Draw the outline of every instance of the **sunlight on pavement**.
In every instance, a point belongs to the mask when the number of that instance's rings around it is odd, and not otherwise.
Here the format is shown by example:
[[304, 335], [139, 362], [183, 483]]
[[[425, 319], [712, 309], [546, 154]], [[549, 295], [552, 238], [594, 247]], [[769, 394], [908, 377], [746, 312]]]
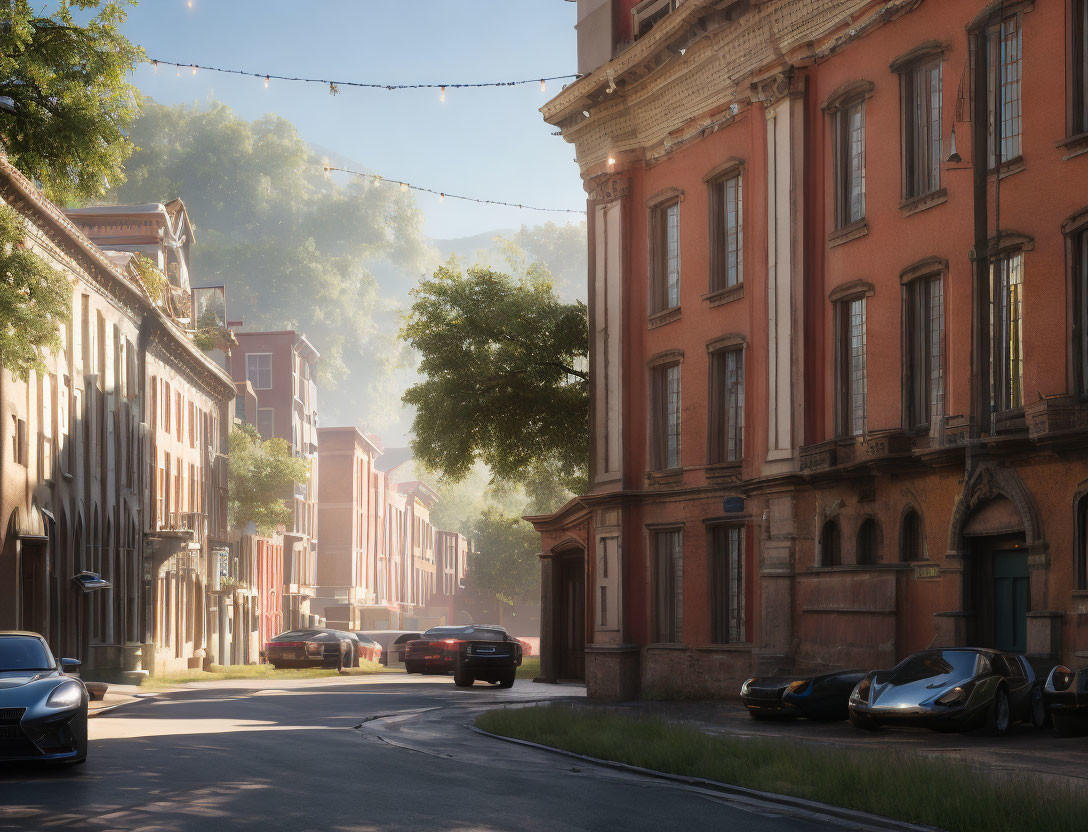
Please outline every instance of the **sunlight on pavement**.
[[342, 727], [317, 725], [297, 725], [277, 723], [264, 720], [248, 720], [205, 718], [200, 719], [128, 719], [114, 718], [93, 720], [89, 724], [90, 740], [129, 739], [144, 737], [221, 734], [240, 732], [289, 731], [343, 731]]

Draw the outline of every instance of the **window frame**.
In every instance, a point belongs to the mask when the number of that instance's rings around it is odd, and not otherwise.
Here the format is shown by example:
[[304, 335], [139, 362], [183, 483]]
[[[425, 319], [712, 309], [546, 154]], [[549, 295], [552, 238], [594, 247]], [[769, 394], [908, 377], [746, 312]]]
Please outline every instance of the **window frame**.
[[[1012, 8], [1006, 11], [1004, 17], [975, 29], [976, 49], [976, 60], [984, 47], [987, 63], [987, 168], [991, 173], [1021, 161], [1023, 157], [1023, 68], [1023, 9]], [[1010, 21], [1015, 22], [1016, 32], [1018, 74], [1015, 83], [1017, 94], [1014, 119], [1019, 125], [1016, 135], [1015, 152], [998, 159], [996, 143], [997, 133], [995, 126], [997, 122], [999, 81], [1004, 69], [1001, 60], [994, 61], [995, 46], [1003, 43], [1003, 31]], [[1006, 142], [1008, 137], [1002, 132], [1001, 141]], [[997, 55], [1004, 55], [1003, 48]]]
[[[835, 230], [839, 231], [865, 222], [867, 218], [866, 193], [866, 145], [867, 141], [866, 118], [866, 101], [874, 94], [875, 85], [867, 80], [846, 84], [830, 96], [823, 109], [828, 118], [829, 141], [831, 146], [831, 170], [834, 186], [832, 190], [834, 205], [833, 213]], [[856, 108], [860, 108], [861, 134], [860, 215], [854, 219], [851, 214], [851, 177], [852, 165], [845, 164], [848, 159], [852, 161], [853, 154], [850, 150], [850, 112]]]
[[[865, 435], [867, 429], [868, 393], [867, 326], [868, 318], [867, 301], [873, 294], [872, 285], [861, 281], [856, 281], [833, 291], [830, 296], [833, 319], [832, 324], [834, 372], [834, 413], [835, 437], [841, 439], [853, 439]], [[862, 350], [860, 361], [861, 384], [859, 390], [853, 380], [860, 368], [854, 364], [855, 358], [851, 343], [853, 324], [853, 306], [860, 302]], [[862, 405], [859, 415], [855, 408], [855, 397], [860, 393]]]
[[[680, 207], [682, 192], [674, 188], [669, 188], [648, 200], [649, 223], [648, 227], [649, 257], [648, 306], [651, 317], [681, 309], [682, 267], [681, 246]], [[670, 293], [668, 239], [669, 230], [668, 213], [675, 208], [676, 248], [675, 303], [670, 303]]]
[[[707, 461], [709, 465], [741, 464], [744, 456], [745, 404], [745, 359], [746, 345], [743, 340], [731, 339], [708, 344], [708, 390]], [[733, 370], [737, 378], [728, 392], [723, 392], [723, 377], [728, 378], [730, 371], [727, 363], [723, 368], [722, 362], [727, 362], [734, 357], [737, 364]]]
[[[947, 402], [947, 293], [946, 286], [947, 264], [936, 257], [922, 262], [921, 267], [906, 272], [901, 276], [902, 292], [902, 347], [903, 369], [902, 409], [904, 429], [921, 432], [933, 429], [944, 418]], [[933, 329], [933, 285], [939, 288], [938, 298], [939, 330], [935, 333]], [[918, 368], [919, 362], [924, 365], [919, 375]]]
[[[683, 355], [678, 351], [672, 351], [650, 362], [649, 443], [650, 447], [649, 460], [651, 473], [683, 470], [683, 433], [682, 429], [683, 389], [682, 371]], [[668, 375], [671, 370], [676, 370], [677, 398], [675, 412], [675, 426], [672, 432], [676, 435], [675, 459], [670, 459], [668, 451], [669, 425], [669, 382]]]
[[[872, 515], [865, 515], [859, 524], [855, 540], [855, 564], [861, 566], [871, 566], [881, 563], [883, 559], [883, 539], [881, 527], [878, 518]], [[862, 546], [862, 539], [863, 533], [871, 529], [871, 539], [867, 542], [870, 544], [867, 548]], [[862, 556], [863, 551], [867, 551], [867, 557]]]
[[[1024, 298], [1025, 248], [1011, 247], [992, 251], [988, 261], [990, 285], [990, 332], [989, 347], [991, 412], [995, 417], [1001, 414], [1014, 414], [1022, 411], [1024, 404], [1024, 338], [1023, 302]], [[1017, 349], [1019, 372], [1018, 384], [1006, 372], [999, 375], [998, 368], [1007, 366], [1006, 358], [1012, 354], [1011, 350], [998, 349], [999, 343], [1004, 347], [1012, 336], [1010, 331], [1007, 336], [999, 337], [998, 324], [998, 297], [1008, 294], [998, 289], [1013, 285], [1019, 286], [1018, 298], [1014, 302], [1016, 306]], [[1012, 280], [1012, 260], [1019, 260], [1018, 280], [1016, 284], [1002, 282], [1000, 287], [998, 281]], [[1001, 315], [1002, 328], [1011, 321], [1007, 316]]]
[[1088, 491], [1082, 490], [1075, 495], [1073, 503], [1073, 517], [1074, 539], [1073, 553], [1074, 561], [1073, 587], [1075, 591], [1088, 591]]
[[[651, 572], [651, 631], [653, 643], [664, 644], [683, 644], [683, 526], [678, 524], [667, 524], [648, 528], [652, 543], [650, 568]], [[666, 606], [669, 612], [668, 621], [663, 623], [661, 613]], [[662, 564], [662, 556], [667, 553], [670, 561], [666, 569]], [[676, 541], [669, 552], [666, 547], [671, 540]]]
[[[924, 525], [921, 512], [912, 504], [905, 508], [900, 518], [899, 539], [899, 560], [903, 563], [915, 563], [927, 560], [926, 553]], [[914, 557], [909, 557], [908, 546], [908, 531], [913, 531], [912, 540]]]
[[[830, 517], [825, 520], [821, 528], [820, 537], [820, 567], [837, 567], [843, 565], [842, 552], [842, 536], [840, 524], [837, 517]], [[829, 558], [829, 548], [833, 554]]]
[[[714, 169], [703, 178], [707, 186], [709, 234], [709, 262], [708, 295], [716, 296], [742, 289], [744, 284], [744, 208], [743, 183], [744, 163], [740, 160], [731, 160]], [[730, 232], [726, 224], [731, 210], [735, 215], [735, 251], [730, 250]], [[735, 183], [735, 198], [731, 202], [728, 197], [730, 183]], [[736, 255], [731, 273], [729, 259], [731, 254]]]
[[[743, 523], [721, 522], [707, 525], [707, 563], [710, 634], [710, 644], [748, 644], [748, 626], [747, 615], [748, 571], [746, 561], [746, 548], [747, 526]], [[733, 551], [734, 535], [737, 550], [735, 556]]]
[[1088, 0], [1070, 0], [1068, 7], [1069, 15], [1067, 29], [1069, 36], [1067, 47], [1067, 138], [1073, 138], [1088, 134]]
[[1068, 302], [1070, 311], [1069, 350], [1069, 372], [1070, 388], [1074, 395], [1082, 399], [1088, 399], [1088, 206], [1072, 214], [1061, 226], [1066, 248]]
[[[246, 368], [246, 378], [253, 386], [253, 390], [267, 390], [272, 389], [273, 384], [272, 377], [272, 360], [273, 354], [270, 352], [254, 352], [245, 354]], [[264, 385], [260, 384], [262, 370], [259, 365], [257, 366], [256, 379], [252, 378], [250, 372], [250, 361], [251, 357], [257, 359], [264, 358], [268, 358], [268, 384]]]
[[[265, 441], [275, 437], [275, 408], [262, 408], [258, 407], [257, 410], [255, 427], [257, 428], [259, 434]], [[269, 415], [271, 430], [267, 436], [261, 429], [261, 413], [271, 414]]]
[[[944, 88], [943, 68], [945, 45], [932, 41], [917, 47], [894, 61], [890, 68], [900, 76], [901, 155], [902, 201], [906, 204], [940, 193], [942, 186], [941, 167], [943, 160]], [[931, 72], [935, 69], [938, 73], [939, 111], [935, 119], [932, 106], [932, 77], [926, 80], [931, 93], [919, 101], [919, 78], [923, 72]], [[926, 125], [924, 136], [919, 136], [920, 120]], [[936, 141], [931, 133], [935, 120], [938, 125]], [[924, 113], [917, 113], [918, 105], [923, 105]]]

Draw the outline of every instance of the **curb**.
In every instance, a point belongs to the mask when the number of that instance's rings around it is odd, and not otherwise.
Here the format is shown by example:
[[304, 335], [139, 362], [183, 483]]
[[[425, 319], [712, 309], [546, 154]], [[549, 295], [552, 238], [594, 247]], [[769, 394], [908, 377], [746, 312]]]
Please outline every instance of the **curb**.
[[783, 814], [812, 821], [833, 822], [840, 828], [852, 829], [861, 832], [943, 832], [939, 828], [913, 824], [863, 812], [785, 795], [749, 789], [707, 779], [677, 775], [618, 762], [596, 758], [551, 746], [492, 733], [467, 723], [465, 727], [478, 734], [499, 740], [576, 759], [588, 764], [665, 780], [670, 782], [711, 791], [730, 797], [734, 802], [758, 808], [771, 808]]
[[110, 713], [124, 707], [133, 705], [143, 701], [157, 698], [157, 693], [155, 694], [147, 694], [134, 697], [122, 702], [120, 702], [97, 709], [88, 709], [88, 718], [91, 719]]

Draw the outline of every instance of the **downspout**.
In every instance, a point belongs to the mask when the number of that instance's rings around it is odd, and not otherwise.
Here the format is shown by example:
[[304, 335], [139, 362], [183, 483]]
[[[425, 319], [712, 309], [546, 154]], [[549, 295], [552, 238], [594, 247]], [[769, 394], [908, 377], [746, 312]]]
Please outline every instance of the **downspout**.
[[[147, 355], [154, 319], [153, 315], [145, 315], [140, 326], [137, 343], [137, 360], [138, 364], [140, 413], [138, 423], [140, 437], [136, 476], [137, 482], [141, 480], [141, 472], [147, 471], [148, 444], [154, 439], [148, 436], [147, 423], [148, 394], [147, 383]], [[156, 487], [156, 471], [153, 465], [148, 478], [144, 480], [145, 486], [141, 491], [137, 510], [140, 524], [138, 538], [141, 578], [145, 574], [144, 565], [151, 557], [145, 550], [145, 521], [144, 500], [150, 499], [151, 489]], [[152, 643], [154, 635], [152, 625], [154, 613], [151, 602], [156, 575], [152, 572], [150, 579], [151, 583], [141, 587], [140, 607], [143, 611], [142, 641], [146, 650]], [[143, 656], [143, 669], [151, 670], [147, 662], [153, 657]]]
[[973, 34], [973, 47], [975, 51], [975, 63], [973, 75], [973, 138], [972, 161], [973, 175], [974, 283], [973, 287], [974, 327], [972, 374], [974, 393], [974, 416], [970, 424], [970, 439], [977, 440], [982, 436], [984, 423], [989, 419], [991, 398], [990, 381], [990, 307], [988, 211], [988, 64], [984, 39], [986, 28], [985, 24], [981, 29], [982, 35]]

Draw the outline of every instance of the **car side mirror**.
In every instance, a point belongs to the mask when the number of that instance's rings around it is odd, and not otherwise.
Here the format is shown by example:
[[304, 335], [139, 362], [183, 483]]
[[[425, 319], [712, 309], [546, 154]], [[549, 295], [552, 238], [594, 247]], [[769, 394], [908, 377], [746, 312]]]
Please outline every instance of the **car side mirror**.
[[81, 661], [73, 658], [60, 658], [60, 665], [63, 672], [68, 673], [72, 673], [78, 671], [81, 666]]

